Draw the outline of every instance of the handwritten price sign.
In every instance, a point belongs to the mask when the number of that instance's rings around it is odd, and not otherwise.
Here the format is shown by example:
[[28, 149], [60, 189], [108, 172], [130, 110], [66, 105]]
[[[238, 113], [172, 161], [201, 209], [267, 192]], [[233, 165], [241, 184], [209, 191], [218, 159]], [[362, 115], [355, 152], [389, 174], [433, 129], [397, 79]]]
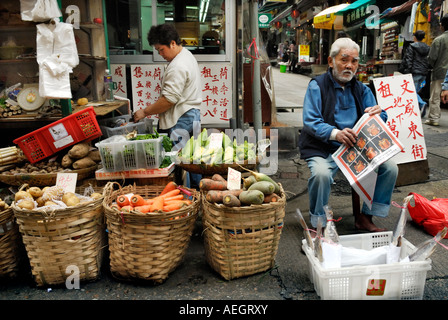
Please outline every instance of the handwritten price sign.
[[75, 192], [77, 180], [77, 173], [58, 173], [57, 176], [56, 184], [57, 186], [61, 186], [64, 190], [66, 192]]
[[240, 172], [229, 167], [228, 169], [227, 184], [227, 189], [230, 190], [236, 190], [241, 189], [241, 172]]

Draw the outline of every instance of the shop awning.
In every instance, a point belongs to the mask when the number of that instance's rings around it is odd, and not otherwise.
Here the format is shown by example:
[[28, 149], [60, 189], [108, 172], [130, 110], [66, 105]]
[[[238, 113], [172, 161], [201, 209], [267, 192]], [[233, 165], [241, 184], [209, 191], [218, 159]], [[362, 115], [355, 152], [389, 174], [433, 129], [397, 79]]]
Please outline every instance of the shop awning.
[[375, 4], [377, 0], [358, 0], [335, 13], [339, 16], [343, 16], [343, 24], [345, 28], [352, 27], [361, 23], [364, 23], [367, 18], [371, 16], [371, 10], [368, 10], [369, 6]]
[[281, 12], [277, 15], [271, 20], [271, 24], [273, 24], [277, 21], [279, 21], [290, 15], [291, 11], [293, 7], [292, 5], [290, 6]]
[[337, 16], [336, 13], [350, 5], [348, 4], [342, 4], [330, 7], [318, 13], [313, 19], [314, 28], [319, 29], [326, 29], [330, 30], [334, 28], [336, 30], [341, 30], [343, 26], [343, 21], [342, 16]]

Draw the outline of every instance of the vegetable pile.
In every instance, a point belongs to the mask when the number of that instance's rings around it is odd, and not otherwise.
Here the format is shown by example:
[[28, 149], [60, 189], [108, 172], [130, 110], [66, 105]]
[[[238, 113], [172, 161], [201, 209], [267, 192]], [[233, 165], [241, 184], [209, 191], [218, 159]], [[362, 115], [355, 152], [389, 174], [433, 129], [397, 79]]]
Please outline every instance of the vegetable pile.
[[149, 198], [145, 198], [138, 194], [129, 194], [117, 196], [116, 201], [110, 206], [124, 212], [130, 212], [134, 211], [142, 213], [158, 213], [175, 211], [192, 204], [192, 200], [188, 199], [190, 192], [180, 187], [175, 182], [171, 181], [164, 187], [162, 192], [157, 196]]
[[211, 135], [209, 136], [205, 127], [195, 140], [193, 135], [187, 142], [178, 155], [180, 162], [187, 164], [201, 164], [215, 165], [224, 164], [230, 164], [246, 160], [255, 163], [256, 159], [256, 148], [254, 143], [249, 143], [247, 140], [242, 143], [238, 144], [237, 140], [234, 138], [233, 143], [229, 136], [222, 132], [222, 146], [219, 148], [211, 148]]
[[210, 178], [203, 178], [200, 182], [200, 190], [205, 193], [206, 200], [212, 203], [223, 204], [229, 207], [237, 207], [255, 205], [260, 205], [264, 203], [277, 202], [279, 201], [281, 197], [280, 186], [268, 176], [262, 173], [250, 171], [251, 175], [248, 177], [242, 179], [242, 189], [230, 190], [227, 189], [227, 182], [220, 174], [215, 174]]
[[79, 205], [96, 200], [102, 197], [102, 194], [94, 192], [87, 196], [76, 194], [72, 192], [67, 192], [60, 186], [48, 186], [43, 188], [35, 187], [30, 187], [25, 190], [20, 190], [14, 194], [14, 199], [15, 205], [21, 209], [32, 210], [44, 207], [48, 207], [52, 209], [56, 209], [76, 206]]

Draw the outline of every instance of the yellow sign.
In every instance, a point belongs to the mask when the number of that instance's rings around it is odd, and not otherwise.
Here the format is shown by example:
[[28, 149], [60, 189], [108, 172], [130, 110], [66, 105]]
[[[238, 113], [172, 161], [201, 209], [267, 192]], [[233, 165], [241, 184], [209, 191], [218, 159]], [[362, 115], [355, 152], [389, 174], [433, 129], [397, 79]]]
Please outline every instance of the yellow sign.
[[310, 46], [308, 45], [299, 45], [299, 62], [309, 62], [310, 48]]

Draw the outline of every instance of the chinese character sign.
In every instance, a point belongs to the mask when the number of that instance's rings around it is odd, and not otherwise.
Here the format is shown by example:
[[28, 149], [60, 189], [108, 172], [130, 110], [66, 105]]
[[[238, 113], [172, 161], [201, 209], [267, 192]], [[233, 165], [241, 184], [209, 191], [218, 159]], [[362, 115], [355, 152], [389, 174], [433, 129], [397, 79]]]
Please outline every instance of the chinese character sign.
[[113, 82], [117, 84], [114, 87], [114, 95], [126, 98], [127, 98], [126, 74], [126, 65], [124, 64], [111, 64], [111, 69]]
[[229, 119], [232, 118], [232, 68], [230, 64], [199, 64], [200, 71], [203, 89], [202, 90], [201, 122], [205, 124], [211, 124], [228, 123]]
[[[204, 124], [218, 124], [223, 123], [227, 124], [232, 115], [232, 69], [231, 64], [225, 63], [218, 63], [214, 64], [210, 63], [199, 64], [202, 86], [201, 122]], [[161, 93], [161, 86], [165, 65], [154, 65], [131, 65], [131, 77], [133, 100], [133, 111], [141, 109], [157, 101]], [[158, 115], [151, 116], [155, 123], [158, 121]]]
[[393, 158], [397, 164], [423, 160], [426, 159], [426, 155], [427, 151], [423, 132], [423, 128], [421, 118], [414, 82], [411, 74], [377, 78], [373, 80], [378, 103], [383, 109], [387, 111], [388, 117], [387, 125], [394, 135], [401, 141], [404, 146], [404, 150]]
[[310, 46], [308, 45], [299, 45], [299, 62], [309, 62], [310, 48]]
[[[131, 65], [131, 78], [133, 102], [133, 111], [143, 109], [157, 101], [161, 93], [161, 86], [163, 74], [166, 66], [162, 64], [160, 65], [148, 64], [146, 65]], [[152, 115], [148, 118], [154, 119], [155, 124], [158, 119], [158, 115]]]

